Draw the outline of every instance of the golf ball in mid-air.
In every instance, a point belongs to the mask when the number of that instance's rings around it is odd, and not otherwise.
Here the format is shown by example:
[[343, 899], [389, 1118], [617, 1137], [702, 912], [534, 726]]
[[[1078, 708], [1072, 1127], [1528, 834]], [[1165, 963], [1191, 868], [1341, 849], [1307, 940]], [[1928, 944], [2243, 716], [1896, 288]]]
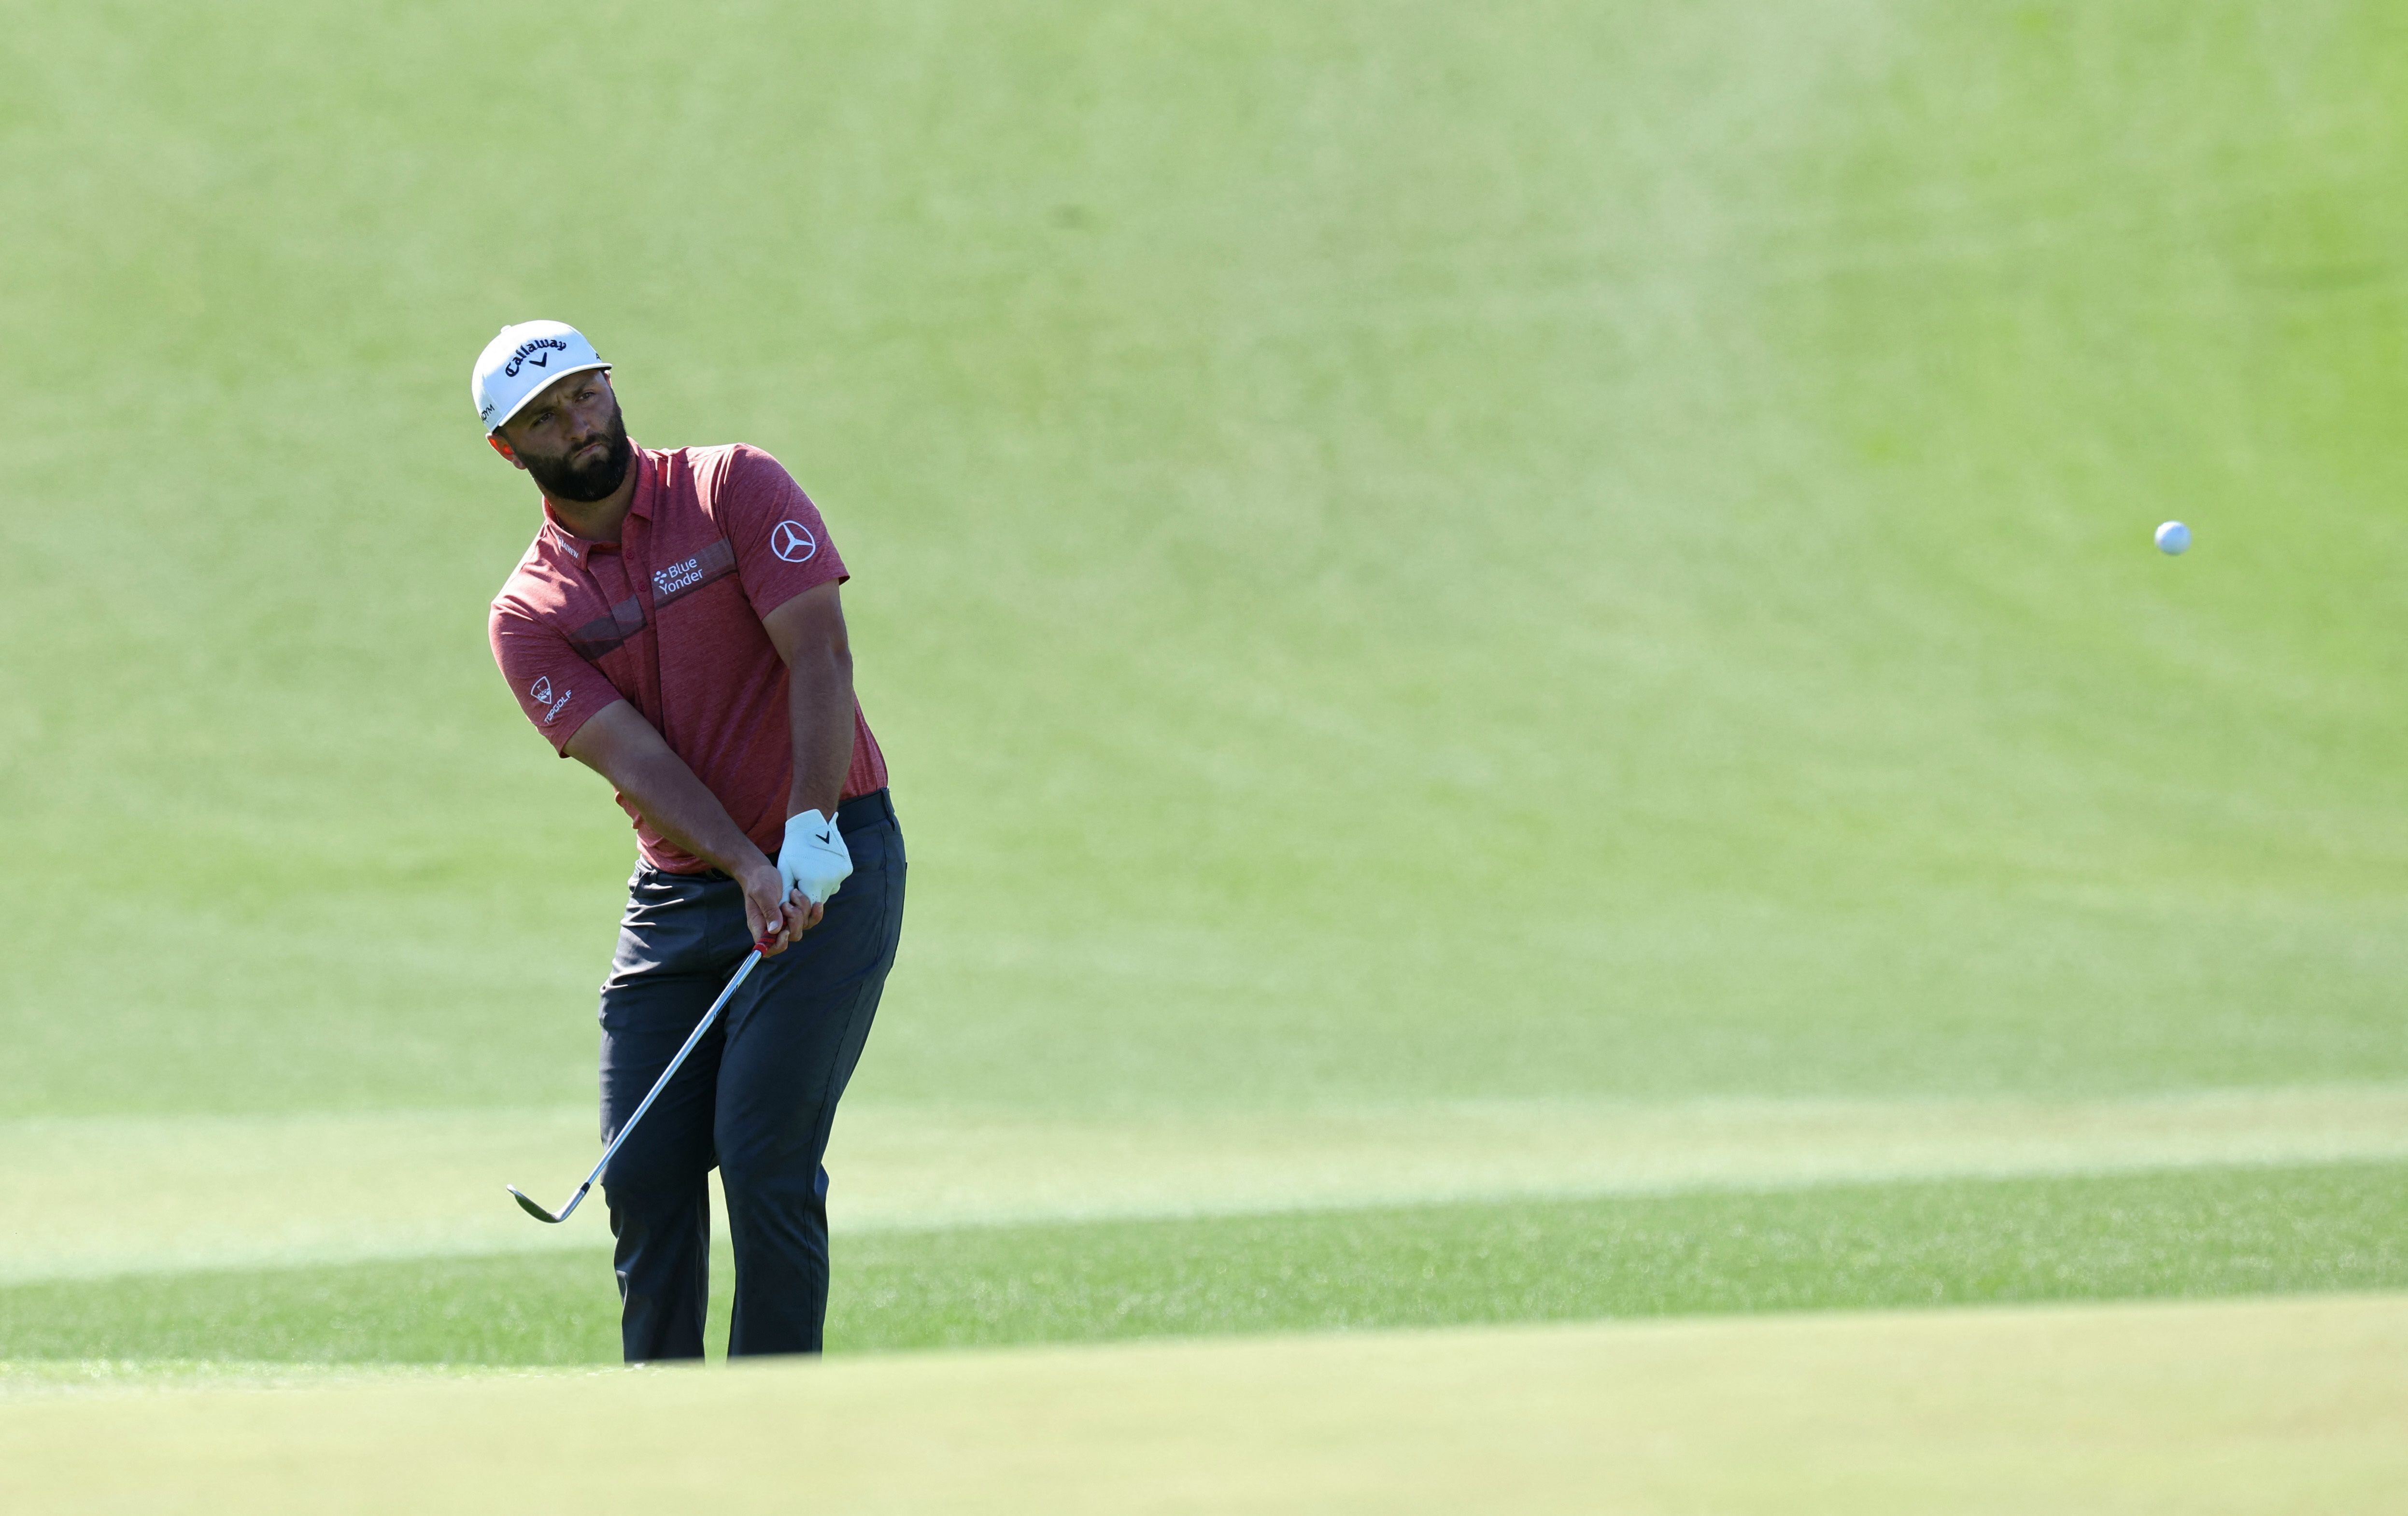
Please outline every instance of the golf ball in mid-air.
[[2178, 555], [2186, 551], [2191, 541], [2191, 530], [2180, 521], [2168, 521], [2156, 530], [2155, 540], [2159, 551], [2169, 555]]

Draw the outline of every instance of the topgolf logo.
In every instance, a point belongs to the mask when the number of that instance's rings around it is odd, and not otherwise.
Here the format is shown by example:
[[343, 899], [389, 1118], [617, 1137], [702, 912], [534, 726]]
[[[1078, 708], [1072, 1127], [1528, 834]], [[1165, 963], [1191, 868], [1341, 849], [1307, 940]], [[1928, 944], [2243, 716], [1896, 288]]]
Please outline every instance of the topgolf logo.
[[539, 677], [529, 689], [529, 696], [538, 706], [547, 708], [542, 723], [550, 725], [573, 696], [573, 690], [562, 690], [556, 699], [548, 677]]

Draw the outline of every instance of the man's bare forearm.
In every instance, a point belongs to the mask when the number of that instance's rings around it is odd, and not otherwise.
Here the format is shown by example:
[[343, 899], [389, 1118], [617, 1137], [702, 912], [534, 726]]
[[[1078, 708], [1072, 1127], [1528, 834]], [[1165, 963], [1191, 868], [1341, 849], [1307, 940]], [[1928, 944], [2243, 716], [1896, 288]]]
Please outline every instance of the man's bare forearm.
[[814, 808], [832, 818], [840, 799], [853, 751], [855, 716], [852, 661], [838, 584], [827, 583], [794, 596], [764, 619], [765, 629], [788, 669], [788, 702], [794, 768], [786, 813], [791, 817]]
[[838, 647], [815, 656], [806, 652], [789, 669], [789, 706], [795, 765], [787, 811], [790, 816], [813, 808], [834, 817], [849, 768], [853, 742], [853, 698], [850, 655]]
[[595, 715], [568, 741], [566, 753], [604, 775], [659, 837], [733, 877], [767, 861], [760, 849], [743, 833], [720, 802], [633, 706], [622, 700]]
[[681, 850], [709, 862], [723, 872], [736, 877], [752, 865], [766, 860], [761, 849], [743, 834], [719, 801], [672, 751], [638, 760], [625, 776], [612, 780], [657, 834]]

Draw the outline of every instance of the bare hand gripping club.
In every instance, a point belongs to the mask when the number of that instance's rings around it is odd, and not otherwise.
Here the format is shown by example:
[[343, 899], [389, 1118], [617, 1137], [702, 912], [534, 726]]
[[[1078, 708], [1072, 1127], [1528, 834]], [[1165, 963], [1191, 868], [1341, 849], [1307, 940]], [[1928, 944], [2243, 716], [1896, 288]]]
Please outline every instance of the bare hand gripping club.
[[596, 1182], [614, 1155], [714, 1022], [723, 1008], [745, 980], [775, 939], [775, 932], [765, 935], [754, 946], [640, 1103], [609, 1143], [603, 1155], [568, 1202], [556, 1214], [540, 1206], [513, 1184], [505, 1187], [521, 1208], [537, 1220], [552, 1223], [564, 1223]]

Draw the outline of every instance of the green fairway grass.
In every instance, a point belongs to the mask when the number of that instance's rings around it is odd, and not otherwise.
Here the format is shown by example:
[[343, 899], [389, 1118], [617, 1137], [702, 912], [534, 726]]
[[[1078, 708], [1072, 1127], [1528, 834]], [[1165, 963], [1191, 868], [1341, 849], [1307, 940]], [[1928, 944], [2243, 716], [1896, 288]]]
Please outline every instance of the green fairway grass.
[[[946, 1229], [973, 1224], [1201, 1216], [1536, 1197], [1557, 1198], [1957, 1176], [2037, 1175], [2408, 1158], [2408, 1087], [2359, 1086], [2228, 1091], [2108, 1100], [1718, 1101], [1663, 1104], [1495, 1102], [1081, 1118], [861, 1103], [847, 1107], [829, 1154], [838, 1233]], [[601, 1205], [557, 1227], [535, 1226], [501, 1193], [506, 1176], [543, 1190], [589, 1166], [597, 1137], [591, 1111], [494, 1109], [208, 1118], [84, 1118], [1, 1124], [0, 1282], [563, 1249], [595, 1254], [608, 1246]]]
[[847, 1245], [851, 1286], [831, 1304], [831, 1348], [853, 1349], [1702, 1313], [2408, 1287], [2408, 1168], [2363, 1166], [2320, 1169], [2219, 1170], [2111, 1178], [1904, 1183], [1765, 1194], [1704, 1194], [1657, 1198], [1475, 1206], [870, 1237]]
[[[1831, 1187], [1808, 1190], [882, 1233], [838, 1239], [828, 1341], [834, 1352], [1630, 1316], [2408, 1288], [2408, 1167], [2394, 1164]], [[614, 1362], [617, 1304], [606, 1273], [582, 1254], [550, 1251], [250, 1271], [199, 1271], [0, 1288], [0, 1341], [14, 1360], [178, 1360], [534, 1365]], [[728, 1261], [721, 1252], [713, 1314], [724, 1319]]]
[[[860, 694], [888, 752], [915, 869], [904, 950], [834, 1145], [838, 1345], [850, 1350], [1613, 1315], [2398, 1287], [2408, 971], [2408, 460], [2395, 419], [2408, 404], [2408, 14], [2369, 2], [1836, 0], [1831, 4], [822, 5], [365, 7], [247, 0], [194, 9], [0, 1], [0, 801], [20, 865], [0, 877], [0, 1353], [46, 1384], [325, 1381], [281, 1364], [592, 1364], [611, 1352], [602, 1207], [541, 1232], [501, 1201], [505, 1180], [561, 1198], [594, 1158], [595, 1006], [633, 844], [603, 785], [526, 730], [484, 649], [484, 608], [538, 521], [534, 495], [476, 436], [464, 368], [504, 321], [571, 320], [609, 357], [638, 439], [769, 447], [822, 502], [844, 554]], [[2187, 1490], [2186, 1441], [2153, 1423], [2138, 1463]], [[2150, 550], [2165, 518], [2197, 529], [2185, 558]]]
[[956, 1512], [1583, 1512], [1907, 1513], [2398, 1511], [2408, 1466], [2402, 1395], [2408, 1310], [2400, 1296], [1659, 1323], [913, 1355], [702, 1373], [671, 1370], [308, 1384], [126, 1394], [57, 1392], [0, 1415], [0, 1500], [13, 1509], [305, 1512], [533, 1511], [695, 1505], [715, 1511]]
[[[583, 322], [611, 358], [640, 439], [763, 443], [822, 496], [851, 566], [863, 700], [886, 741], [917, 865], [910, 941], [860, 1083], [878, 1097], [1072, 1111], [1382, 1098], [2145, 1090], [2408, 1075], [2393, 990], [2403, 979], [2400, 525], [2400, 21], [2379, 5], [1953, 5], [1116, 7], [606, 8], [576, 25], [454, 2], [376, 12], [261, 0], [169, 18], [118, 6], [12, 5], [0, 146], [7, 510], [0, 512], [1, 802], [35, 866], [0, 884], [21, 951], [0, 989], [0, 1102], [18, 1115], [557, 1103], [590, 1094], [593, 1002], [631, 844], [598, 785], [523, 729], [483, 649], [483, 608], [537, 520], [527, 487], [482, 449], [464, 400], [466, 361], [501, 322], [540, 312]], [[2165, 516], [2200, 531], [2179, 563], [2147, 547]]]

